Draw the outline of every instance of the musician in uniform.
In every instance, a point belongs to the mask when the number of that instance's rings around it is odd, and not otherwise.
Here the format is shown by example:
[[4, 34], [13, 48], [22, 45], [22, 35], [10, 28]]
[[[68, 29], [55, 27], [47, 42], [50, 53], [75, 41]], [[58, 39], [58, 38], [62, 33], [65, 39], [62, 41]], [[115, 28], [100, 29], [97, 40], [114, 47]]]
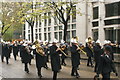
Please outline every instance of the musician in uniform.
[[52, 44], [52, 46], [50, 46], [50, 54], [51, 62], [51, 66], [53, 73], [53, 80], [56, 80], [57, 78], [57, 74], [60, 70], [61, 69], [60, 58], [59, 53], [60, 55], [60, 48], [57, 47], [57, 42], [59, 42], [55, 39]]
[[70, 49], [71, 53], [71, 55], [72, 67], [71, 76], [76, 76], [76, 78], [79, 78], [80, 77], [78, 71], [77, 72], [78, 67], [80, 64], [80, 52], [79, 54], [80, 49], [76, 46], [78, 45], [76, 39], [71, 39], [72, 45]]
[[15, 61], [16, 61], [16, 58], [18, 54], [19, 49], [16, 43], [14, 43], [13, 46], [13, 53]]
[[2, 62], [5, 60], [3, 60], [5, 56], [6, 60], [6, 63], [9, 64], [10, 51], [7, 43], [6, 42], [3, 46], [2, 52], [3, 56]]
[[22, 53], [23, 51], [22, 56], [22, 64], [23, 62], [25, 66], [24, 71], [28, 73], [29, 73], [28, 64], [29, 63], [31, 58], [30, 57], [30, 52], [28, 48], [27, 49], [27, 44], [24, 43], [23, 45], [24, 47]]
[[93, 48], [94, 52], [94, 56], [95, 64], [94, 72], [96, 72], [98, 68], [98, 64], [100, 63], [100, 56], [104, 53], [102, 47], [101, 49], [100, 40], [97, 40], [94, 47]]
[[[93, 49], [92, 38], [90, 37], [88, 37], [88, 40], [86, 44], [85, 51], [87, 54], [88, 59], [87, 63], [87, 67], [88, 66], [94, 67], [93, 66], [92, 58], [94, 53], [93, 54]], [[91, 64], [91, 65], [90, 66], [90, 64]]]
[[49, 50], [48, 45], [48, 41], [46, 40], [44, 45], [43, 46], [45, 54], [45, 64], [44, 68], [48, 69], [47, 61], [48, 63], [49, 61]]
[[41, 70], [41, 68], [45, 66], [45, 56], [44, 49], [39, 45], [41, 44], [36, 44], [35, 56], [36, 60], [37, 73], [40, 78], [42, 77]]
[[[68, 57], [66, 55], [69, 55], [67, 54], [67, 48], [66, 48], [66, 45], [63, 43], [60, 44], [60, 48], [61, 48], [61, 50], [65, 53], [65, 54], [64, 54], [61, 52], [62, 55], [61, 55], [61, 65], [63, 65], [66, 66], [65, 60]], [[66, 55], [65, 55], [66, 54]]]
[[117, 75], [115, 76], [118, 76], [118, 74], [116, 70], [115, 66], [112, 60], [112, 55], [110, 54], [111, 50], [110, 46], [105, 46], [104, 49], [104, 53], [105, 54], [101, 55], [100, 60], [99, 67], [98, 65], [97, 75], [94, 77], [99, 77], [99, 74], [103, 75], [102, 76], [102, 80], [110, 80], [110, 73], [113, 72]]

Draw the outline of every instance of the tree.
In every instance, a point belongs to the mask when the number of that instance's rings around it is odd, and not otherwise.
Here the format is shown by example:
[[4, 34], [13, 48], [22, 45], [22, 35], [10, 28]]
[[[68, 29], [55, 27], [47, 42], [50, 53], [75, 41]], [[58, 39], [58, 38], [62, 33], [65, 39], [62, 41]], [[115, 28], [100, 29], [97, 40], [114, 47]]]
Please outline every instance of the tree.
[[[54, 15], [53, 16], [54, 19], [56, 17], [64, 26], [63, 31], [64, 29], [64, 33], [63, 40], [66, 41], [67, 31], [68, 22], [70, 19], [70, 15], [76, 16], [76, 14], [72, 13], [72, 12], [76, 11], [76, 7], [74, 6], [78, 3], [76, 2], [71, 2], [73, 1], [66, 2], [68, 1], [64, 2], [60, 1], [61, 2], [57, 2], [51, 1], [53, 2], [49, 1], [51, 2], [45, 2], [46, 6], [45, 4], [46, 11], [53, 11]], [[80, 13], [79, 10], [78, 12]]]
[[38, 3], [34, 2], [36, 3], [32, 2], [26, 2], [28, 3], [23, 2], [21, 3], [19, 3], [21, 7], [19, 12], [18, 13], [19, 17], [21, 22], [23, 23], [27, 22], [29, 25], [31, 29], [31, 39], [33, 43], [34, 39], [34, 37], [33, 33], [35, 32], [33, 32], [35, 21], [37, 22], [37, 16], [41, 15], [42, 11], [39, 6], [38, 8], [37, 5], [41, 5], [40, 1], [39, 3], [37, 2]]
[[[1, 4], [2, 4], [1, 12], [0, 12], [0, 21], [1, 21], [1, 36], [3, 36], [8, 31], [8, 29], [10, 29], [12, 26], [17, 28], [21, 24], [19, 23], [19, 18], [17, 17], [17, 13], [19, 11], [19, 6], [17, 6], [18, 4], [13, 2], [2, 2]], [[16, 7], [15, 6], [16, 6]]]

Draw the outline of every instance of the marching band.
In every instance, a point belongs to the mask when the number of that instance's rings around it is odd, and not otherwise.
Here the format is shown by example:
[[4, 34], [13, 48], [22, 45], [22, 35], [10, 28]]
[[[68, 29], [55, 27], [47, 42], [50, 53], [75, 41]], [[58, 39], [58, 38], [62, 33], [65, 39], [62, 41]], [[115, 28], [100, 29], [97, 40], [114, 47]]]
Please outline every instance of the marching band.
[[[87, 66], [90, 67], [94, 67], [94, 72], [96, 72], [96, 74], [100, 74], [101, 65], [101, 55], [103, 59], [104, 57], [102, 56], [106, 56], [107, 52], [111, 58], [110, 59], [111, 64], [113, 59], [114, 61], [114, 57], [112, 49], [113, 43], [112, 45], [110, 41], [105, 41], [103, 47], [101, 46], [100, 41], [101, 40], [97, 40], [94, 45], [93, 43], [93, 39], [90, 37], [89, 36], [86, 40], [86, 46], [83, 45], [78, 42], [78, 37], [73, 37], [71, 40], [71, 45], [69, 45], [64, 41], [62, 39], [61, 43], [58, 43], [58, 40], [54, 39], [52, 43], [50, 43], [47, 41], [41, 43], [38, 41], [36, 41], [32, 44], [31, 42], [23, 41], [17, 42], [19, 41], [14, 41], [13, 43], [7, 42], [1, 42], [0, 44], [2, 47], [1, 61], [4, 62], [4, 56], [6, 59], [6, 63], [9, 64], [9, 60], [12, 52], [15, 60], [16, 61], [18, 56], [20, 55], [21, 61], [24, 65], [24, 71], [28, 73], [29, 73], [28, 63], [29, 64], [31, 64], [31, 60], [34, 59], [35, 59], [36, 62], [37, 74], [40, 78], [42, 78], [42, 74], [41, 69], [43, 67], [47, 69], [48, 69], [48, 67], [47, 63], [50, 62], [51, 64], [51, 68], [53, 72], [53, 80], [56, 80], [58, 72], [62, 69], [62, 65], [65, 66], [67, 65], [65, 61], [66, 58], [71, 58], [72, 69], [71, 72], [71, 76], [74, 76], [79, 79], [80, 75], [78, 72], [78, 67], [80, 64], [81, 56], [80, 56], [82, 53], [88, 57]], [[107, 78], [111, 78], [110, 77], [110, 71], [112, 70], [109, 70], [109, 74], [107, 74]], [[117, 75], [117, 71], [114, 69], [116, 68], [112, 66], [114, 70], [114, 71]], [[106, 78], [106, 77], [102, 72], [103, 78]], [[117, 44], [116, 47], [119, 47], [120, 45]], [[93, 62], [93, 60], [95, 63], [95, 68]], [[94, 76], [97, 77], [98, 75]], [[69, 53], [70, 51], [71, 55]], [[50, 60], [49, 58], [50, 56]], [[108, 67], [110, 67], [109, 65]]]

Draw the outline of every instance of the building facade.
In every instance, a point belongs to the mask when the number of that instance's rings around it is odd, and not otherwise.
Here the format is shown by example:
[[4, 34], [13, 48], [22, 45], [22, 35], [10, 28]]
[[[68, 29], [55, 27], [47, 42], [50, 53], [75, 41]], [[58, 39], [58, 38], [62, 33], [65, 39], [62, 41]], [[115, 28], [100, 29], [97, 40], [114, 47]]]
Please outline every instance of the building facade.
[[[67, 42], [70, 42], [71, 38], [75, 36], [78, 36], [80, 42], [84, 43], [85, 45], [85, 39], [89, 37], [90, 35], [96, 41], [98, 39], [100, 40], [103, 45], [104, 41], [105, 40], [109, 40], [113, 42], [120, 42], [120, 37], [118, 37], [120, 34], [120, 11], [119, 13], [120, 7], [120, 0], [109, 0], [95, 1], [97, 0], [87, 2], [83, 0], [83, 1], [81, 0], [75, 7], [76, 11], [79, 7], [81, 10], [79, 11], [83, 14], [81, 15], [76, 13], [78, 12], [72, 12], [77, 16], [73, 16], [71, 15], [68, 25], [67, 36]], [[39, 20], [35, 23], [34, 28], [34, 40], [40, 40], [44, 41], [46, 40], [50, 41], [54, 40], [54, 38], [58, 39], [60, 42], [63, 38], [63, 24], [59, 22], [60, 21], [54, 18], [49, 18], [47, 19]], [[29, 24], [26, 22], [24, 27], [23, 36], [24, 34], [24, 39], [31, 41], [31, 32]], [[49, 11], [49, 13], [42, 14], [45, 15], [49, 16], [51, 14]]]

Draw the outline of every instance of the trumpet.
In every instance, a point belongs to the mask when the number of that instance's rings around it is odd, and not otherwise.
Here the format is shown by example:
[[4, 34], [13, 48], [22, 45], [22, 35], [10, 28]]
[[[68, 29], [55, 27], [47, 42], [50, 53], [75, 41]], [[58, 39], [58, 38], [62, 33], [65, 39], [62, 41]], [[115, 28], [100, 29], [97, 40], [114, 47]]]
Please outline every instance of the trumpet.
[[77, 46], [82, 53], [86, 55], [87, 53], [83, 50], [82, 49], [78, 44]]

